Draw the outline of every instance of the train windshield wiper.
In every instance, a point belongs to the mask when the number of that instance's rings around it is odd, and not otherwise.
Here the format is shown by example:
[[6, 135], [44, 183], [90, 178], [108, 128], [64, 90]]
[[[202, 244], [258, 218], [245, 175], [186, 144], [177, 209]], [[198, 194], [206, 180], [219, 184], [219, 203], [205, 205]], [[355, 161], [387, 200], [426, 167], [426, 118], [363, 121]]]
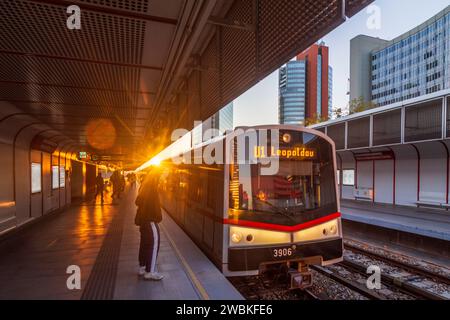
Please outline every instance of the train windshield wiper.
[[260, 199], [256, 197], [252, 198], [255, 199], [263, 203], [268, 205], [273, 209], [272, 212], [277, 213], [289, 218], [291, 220], [295, 222], [295, 220], [293, 217], [283, 210], [277, 207], [271, 203], [265, 200]]

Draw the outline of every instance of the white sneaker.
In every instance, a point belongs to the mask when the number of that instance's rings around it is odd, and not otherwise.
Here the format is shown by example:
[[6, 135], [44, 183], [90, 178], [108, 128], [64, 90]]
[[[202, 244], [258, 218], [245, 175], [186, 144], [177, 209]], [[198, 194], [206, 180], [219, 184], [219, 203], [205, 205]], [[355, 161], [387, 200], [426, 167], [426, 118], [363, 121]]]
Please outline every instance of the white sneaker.
[[140, 276], [144, 276], [146, 272], [145, 271], [146, 267], [145, 269], [145, 266], [141, 266], [140, 268], [139, 266], [138, 275]]
[[164, 275], [159, 273], [153, 272], [146, 272], [144, 275], [144, 279], [146, 280], [150, 280], [159, 281], [163, 279], [164, 277]]

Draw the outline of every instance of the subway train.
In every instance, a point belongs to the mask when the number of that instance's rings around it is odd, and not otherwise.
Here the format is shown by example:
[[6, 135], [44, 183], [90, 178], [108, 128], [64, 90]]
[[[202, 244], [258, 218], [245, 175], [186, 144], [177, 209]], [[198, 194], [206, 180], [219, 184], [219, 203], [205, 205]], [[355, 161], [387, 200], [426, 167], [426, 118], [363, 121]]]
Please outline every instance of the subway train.
[[[337, 193], [335, 148], [333, 141], [321, 132], [298, 126], [277, 125], [239, 128], [180, 154], [178, 161], [166, 160], [161, 163], [160, 196], [161, 206], [227, 277], [255, 275], [278, 268], [289, 274], [290, 288], [304, 288], [312, 284], [312, 279], [308, 265], [327, 265], [342, 261], [343, 247], [339, 200]], [[213, 161], [206, 156], [214, 157]]]

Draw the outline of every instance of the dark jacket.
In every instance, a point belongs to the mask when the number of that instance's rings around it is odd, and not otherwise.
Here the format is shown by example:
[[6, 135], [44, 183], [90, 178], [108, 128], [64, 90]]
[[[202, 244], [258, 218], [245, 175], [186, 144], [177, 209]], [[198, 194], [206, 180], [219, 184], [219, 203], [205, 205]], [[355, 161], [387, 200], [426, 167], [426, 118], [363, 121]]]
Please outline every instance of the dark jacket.
[[103, 190], [104, 188], [104, 180], [101, 176], [97, 176], [96, 179], [96, 185], [98, 189]]
[[135, 219], [135, 224], [139, 226], [143, 226], [148, 225], [152, 222], [158, 223], [162, 221], [162, 217], [160, 204], [158, 192], [158, 188], [159, 176], [153, 174], [148, 176], [147, 176], [140, 189], [137, 197], [135, 203], [138, 207], [137, 212]]

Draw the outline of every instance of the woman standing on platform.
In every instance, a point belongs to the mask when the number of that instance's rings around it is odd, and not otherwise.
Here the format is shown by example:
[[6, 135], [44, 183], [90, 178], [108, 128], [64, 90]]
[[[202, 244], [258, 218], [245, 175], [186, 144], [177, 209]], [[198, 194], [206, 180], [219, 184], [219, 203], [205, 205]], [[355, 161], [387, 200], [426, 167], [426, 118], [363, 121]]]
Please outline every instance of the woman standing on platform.
[[160, 242], [160, 233], [158, 225], [162, 220], [162, 216], [159, 199], [158, 190], [159, 174], [154, 168], [146, 177], [141, 186], [135, 203], [138, 207], [135, 220], [135, 224], [140, 227], [140, 234], [139, 265], [140, 265], [138, 274], [148, 280], [161, 280], [165, 277], [156, 271], [156, 263]]

